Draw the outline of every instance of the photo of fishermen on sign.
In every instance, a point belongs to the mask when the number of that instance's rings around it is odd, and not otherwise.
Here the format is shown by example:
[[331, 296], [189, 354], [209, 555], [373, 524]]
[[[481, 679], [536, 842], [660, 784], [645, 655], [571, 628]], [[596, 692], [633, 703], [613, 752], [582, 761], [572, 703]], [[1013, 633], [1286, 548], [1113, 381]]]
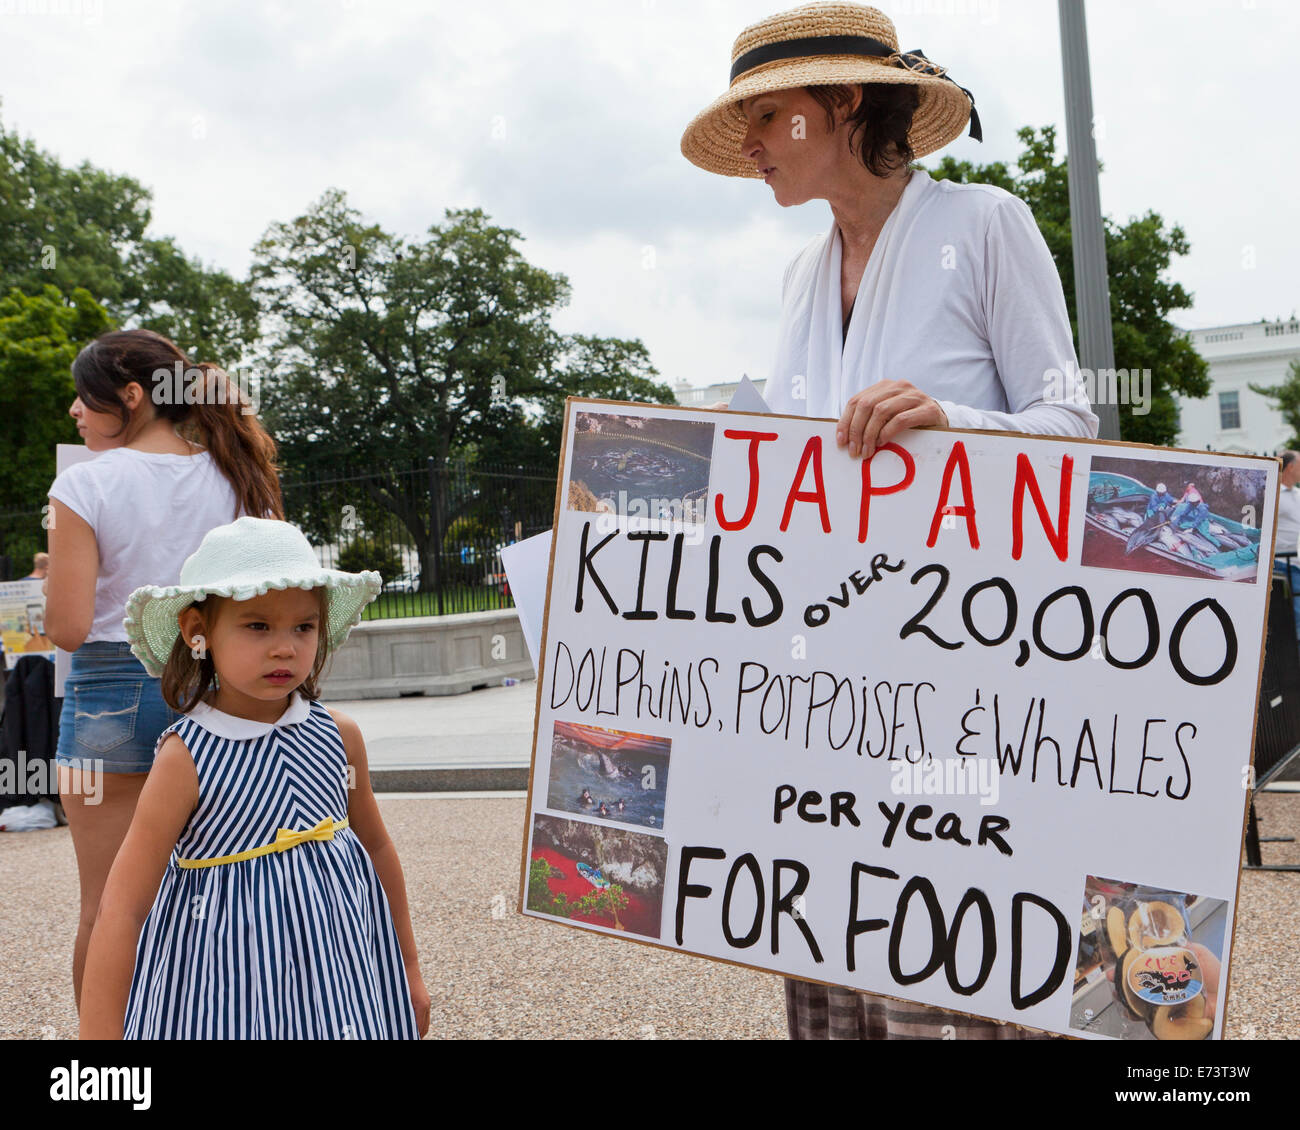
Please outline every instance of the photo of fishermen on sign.
[[1254, 583], [1257, 575], [1261, 534], [1258, 524], [1264, 498], [1264, 474], [1261, 470], [1153, 460], [1095, 458], [1089, 482], [1082, 564], [1182, 576], [1197, 576]]

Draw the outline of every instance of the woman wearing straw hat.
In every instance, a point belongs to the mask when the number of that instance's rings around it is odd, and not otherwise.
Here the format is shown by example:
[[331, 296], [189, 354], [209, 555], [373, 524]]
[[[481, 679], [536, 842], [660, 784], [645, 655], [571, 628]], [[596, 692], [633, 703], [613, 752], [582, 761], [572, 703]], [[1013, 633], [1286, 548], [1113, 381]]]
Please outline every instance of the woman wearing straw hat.
[[748, 28], [734, 41], [730, 89], [691, 121], [682, 138], [682, 152], [694, 165], [719, 174], [762, 178], [782, 207], [825, 198], [834, 216], [828, 232], [805, 248], [785, 270], [777, 355], [764, 395], [773, 412], [840, 418], [837, 439], [853, 455], [867, 456], [903, 428], [930, 425], [1093, 437], [1098, 428], [1077, 370], [1067, 310], [1055, 266], [1026, 204], [998, 187], [937, 181], [908, 162], [943, 147], [969, 127], [972, 138], [982, 137], [971, 95], [919, 51], [900, 54], [893, 24], [875, 8], [825, 2], [778, 14]]
[[[763, 395], [774, 412], [838, 419], [837, 440], [853, 456], [867, 457], [907, 427], [941, 426], [1094, 437], [1098, 428], [1078, 372], [1064, 296], [1052, 258], [1025, 203], [998, 187], [937, 181], [911, 163], [963, 134], [982, 139], [973, 96], [919, 51], [900, 52], [893, 23], [873, 7], [819, 2], [777, 14], [744, 30], [733, 45], [729, 89], [689, 123], [681, 142], [682, 153], [711, 173], [762, 178], [783, 208], [824, 198], [833, 216], [829, 229], [798, 254], [785, 270], [776, 357]], [[1030, 1038], [1022, 1029], [837, 988], [786, 981], [789, 1030], [793, 1038], [875, 1038], [902, 1037]]]

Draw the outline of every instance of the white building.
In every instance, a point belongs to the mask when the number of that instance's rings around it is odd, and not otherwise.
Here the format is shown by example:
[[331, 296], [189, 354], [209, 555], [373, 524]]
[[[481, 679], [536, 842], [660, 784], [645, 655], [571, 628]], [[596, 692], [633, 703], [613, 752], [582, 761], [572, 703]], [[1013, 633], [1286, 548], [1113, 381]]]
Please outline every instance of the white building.
[[[679, 405], [691, 407], [706, 407], [719, 401], [728, 402], [740, 386], [740, 381], [726, 383], [718, 383], [700, 387], [694, 387], [684, 382], [680, 382], [674, 386], [674, 394]], [[766, 384], [765, 379], [752, 381], [761, 395]]]
[[1198, 449], [1211, 449], [1219, 452], [1257, 454], [1274, 453], [1284, 445], [1291, 431], [1273, 402], [1250, 390], [1249, 385], [1276, 386], [1286, 378], [1291, 362], [1300, 359], [1300, 322], [1294, 315], [1287, 321], [1243, 323], [1188, 331], [1187, 337], [1209, 365], [1211, 391], [1208, 397], [1196, 399], [1177, 397], [1180, 429], [1175, 446]]
[[[1246, 454], [1274, 453], [1284, 445], [1291, 431], [1273, 402], [1250, 390], [1249, 385], [1274, 386], [1285, 380], [1291, 361], [1300, 360], [1300, 320], [1293, 316], [1285, 321], [1244, 323], [1186, 331], [1189, 340], [1209, 365], [1210, 395], [1197, 399], [1175, 397], [1181, 427], [1174, 446]], [[729, 382], [694, 388], [682, 382], [673, 388], [679, 405], [697, 407], [730, 400], [740, 382]], [[754, 381], [761, 394], [766, 381]]]

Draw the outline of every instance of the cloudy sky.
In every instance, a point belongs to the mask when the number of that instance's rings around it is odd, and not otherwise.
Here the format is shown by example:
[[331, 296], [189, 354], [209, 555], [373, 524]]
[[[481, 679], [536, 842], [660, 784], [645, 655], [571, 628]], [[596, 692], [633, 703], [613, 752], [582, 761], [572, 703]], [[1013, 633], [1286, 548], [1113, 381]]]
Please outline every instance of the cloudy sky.
[[[450, 207], [480, 206], [498, 223], [521, 231], [529, 260], [570, 277], [574, 299], [556, 319], [561, 330], [643, 339], [664, 379], [699, 384], [767, 374], [784, 266], [799, 247], [830, 224], [824, 201], [782, 210], [762, 183], [704, 174], [679, 155], [684, 124], [725, 88], [732, 40], [743, 27], [783, 7], [780, 0], [407, 0], [0, 0], [0, 120], [71, 165], [84, 161], [136, 178], [153, 191], [153, 232], [174, 235], [186, 252], [241, 276], [266, 226], [299, 215], [329, 187], [343, 188], [352, 206], [391, 231], [417, 238]], [[1119, 221], [1151, 209], [1186, 229], [1192, 251], [1171, 272], [1196, 298], [1177, 320], [1188, 328], [1290, 315], [1300, 304], [1293, 52], [1300, 39], [1300, 5], [1278, 0], [1089, 0], [1087, 11], [1103, 211]], [[1054, 124], [1065, 147], [1057, 5], [1049, 0], [897, 0], [881, 5], [899, 29], [902, 48], [922, 50], [974, 93], [984, 128], [983, 145], [962, 137], [941, 152], [972, 161], [1015, 160], [1018, 126]]]

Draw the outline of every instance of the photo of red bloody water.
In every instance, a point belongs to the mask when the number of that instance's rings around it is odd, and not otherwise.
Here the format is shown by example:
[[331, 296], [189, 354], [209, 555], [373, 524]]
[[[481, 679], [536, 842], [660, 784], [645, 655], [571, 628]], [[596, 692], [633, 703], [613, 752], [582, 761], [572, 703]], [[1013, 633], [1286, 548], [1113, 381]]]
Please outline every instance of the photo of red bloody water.
[[1208, 574], [1194, 568], [1185, 566], [1142, 548], [1126, 556], [1124, 542], [1116, 538], [1084, 537], [1080, 561], [1082, 565], [1185, 577], [1195, 577], [1204, 580]]
[[[544, 859], [554, 869], [562, 873], [563, 878], [552, 875], [546, 882], [553, 894], [564, 893], [572, 904], [595, 889], [591, 883], [579, 873], [576, 865], [579, 861], [568, 857], [557, 851], [543, 848], [534, 850], [533, 859]], [[624, 887], [627, 904], [617, 915], [619, 923], [626, 932], [657, 938], [660, 933], [660, 906], [658, 902], [651, 904]], [[613, 916], [575, 913], [570, 916], [574, 921], [581, 921], [616, 929]]]
[[659, 939], [667, 849], [665, 842], [657, 836], [587, 822], [537, 814], [534, 819], [532, 843], [528, 854], [526, 909], [544, 914]]

